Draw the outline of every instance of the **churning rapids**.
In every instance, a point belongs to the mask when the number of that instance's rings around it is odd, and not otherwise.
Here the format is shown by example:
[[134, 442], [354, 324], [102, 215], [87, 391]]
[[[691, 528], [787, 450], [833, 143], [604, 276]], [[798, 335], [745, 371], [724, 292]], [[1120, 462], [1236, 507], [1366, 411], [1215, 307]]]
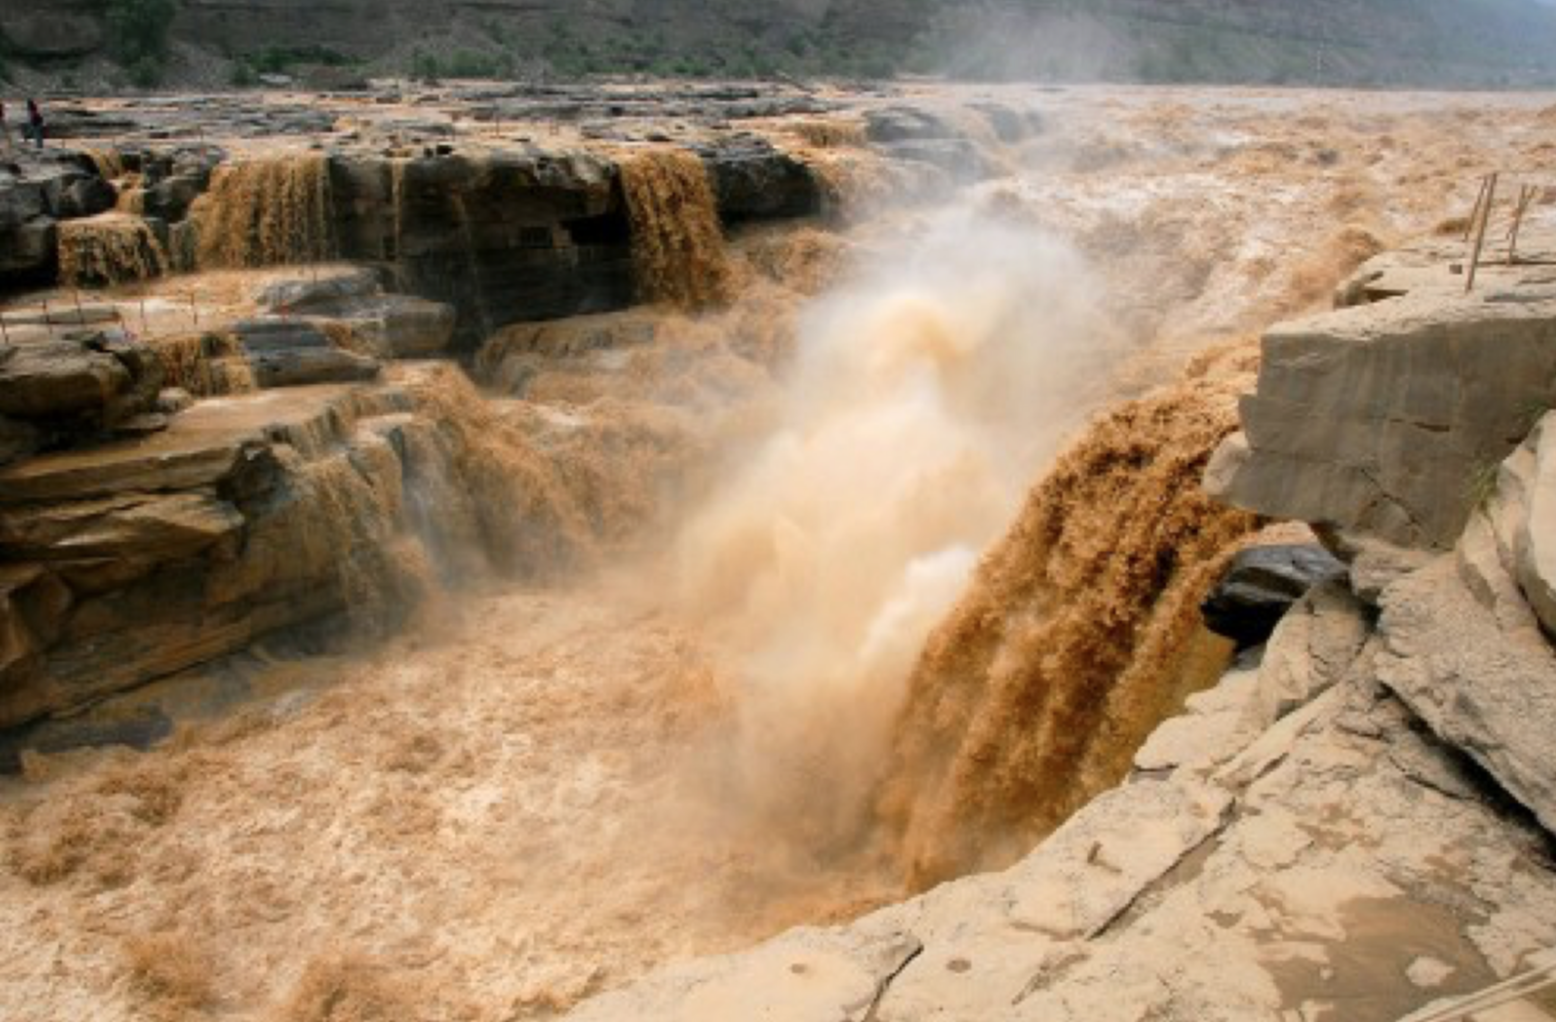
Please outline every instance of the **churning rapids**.
[[[483, 398], [451, 368], [419, 380], [471, 437], [514, 466], [553, 537], [547, 584], [478, 583], [432, 601], [410, 627], [368, 652], [275, 663], [277, 699], [184, 731], [158, 751], [38, 757], [0, 790], [0, 984], [14, 1019], [521, 1019], [550, 1017], [665, 960], [740, 947], [794, 925], [847, 919], [962, 872], [1006, 866], [1092, 795], [1119, 781], [1144, 734], [1222, 667], [1227, 651], [1199, 629], [1195, 607], [1222, 562], [1259, 523], [1206, 501], [1197, 480], [1256, 364], [1251, 335], [1274, 318], [1317, 304], [1362, 257], [1468, 210], [1479, 172], [1550, 157], [1549, 120], [1529, 98], [1135, 91], [1010, 92], [1005, 101], [1041, 104], [1049, 130], [1017, 148], [986, 139], [992, 180], [895, 209], [867, 154], [815, 126], [773, 136], [815, 163], [852, 203], [847, 226], [759, 232], [723, 241], [695, 158], [649, 153], [623, 169], [644, 278], [659, 305], [636, 314], [651, 342], [559, 364], [528, 356], [526, 402]], [[209, 266], [241, 264], [253, 243], [236, 178], [216, 187], [201, 244]], [[114, 243], [135, 259], [160, 258], [134, 236]]]

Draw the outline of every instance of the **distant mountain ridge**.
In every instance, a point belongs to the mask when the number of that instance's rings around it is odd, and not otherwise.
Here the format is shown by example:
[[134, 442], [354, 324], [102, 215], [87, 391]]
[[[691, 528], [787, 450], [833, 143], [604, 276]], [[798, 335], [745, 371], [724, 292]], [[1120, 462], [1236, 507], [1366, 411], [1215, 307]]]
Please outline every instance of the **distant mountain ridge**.
[[806, 0], [293, 0], [6, 0], [0, 14], [0, 73], [28, 80], [90, 74], [112, 78], [116, 67], [146, 84], [220, 72], [242, 82], [264, 73], [372, 74], [401, 72], [460, 77], [637, 73], [731, 77], [769, 74], [871, 76], [913, 71], [976, 78], [1518, 88], [1556, 83], [1556, 9], [1538, 0]]

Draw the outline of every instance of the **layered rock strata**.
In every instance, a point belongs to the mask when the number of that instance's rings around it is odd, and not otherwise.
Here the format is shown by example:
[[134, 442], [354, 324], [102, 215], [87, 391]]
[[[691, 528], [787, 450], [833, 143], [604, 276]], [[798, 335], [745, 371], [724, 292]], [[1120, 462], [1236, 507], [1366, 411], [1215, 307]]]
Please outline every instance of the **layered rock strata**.
[[[456, 369], [402, 366], [384, 383], [370, 386], [338, 384], [263, 391], [199, 403], [153, 437], [36, 457], [0, 470], [0, 555], [4, 600], [0, 605], [0, 728], [12, 728], [241, 649], [261, 636], [301, 624], [386, 628], [439, 582], [440, 570], [454, 570], [482, 550], [469, 502], [445, 491], [477, 489], [463, 474], [471, 458], [415, 395]], [[450, 497], [441, 516], [420, 514], [420, 502]]]
[[1556, 290], [1539, 267], [1489, 275], [1473, 293], [1465, 294], [1463, 278], [1427, 258], [1416, 266], [1395, 255], [1382, 266], [1369, 266], [1342, 291], [1342, 296], [1385, 298], [1275, 327], [1265, 334], [1258, 390], [1241, 403], [1243, 430], [1219, 451], [1206, 480], [1211, 491], [1235, 505], [1263, 513], [1310, 521], [1330, 531], [1353, 531], [1406, 548], [1447, 549], [1455, 543], [1500, 462], [1518, 445], [1544, 410], [1556, 406]]

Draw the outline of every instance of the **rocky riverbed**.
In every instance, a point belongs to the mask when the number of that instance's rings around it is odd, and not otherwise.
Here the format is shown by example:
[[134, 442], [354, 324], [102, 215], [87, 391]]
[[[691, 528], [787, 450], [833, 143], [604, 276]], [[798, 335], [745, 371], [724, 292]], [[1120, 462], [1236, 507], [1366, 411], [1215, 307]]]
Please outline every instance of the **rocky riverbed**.
[[1556, 929], [1549, 850], [1552, 573], [1542, 545], [1552, 371], [1548, 207], [1538, 191], [1507, 266], [1505, 189], [1475, 290], [1465, 295], [1465, 222], [1484, 172], [1544, 158], [1555, 143], [1544, 98], [1195, 90], [625, 85], [590, 89], [384, 85], [370, 92], [87, 100], [55, 112], [61, 139], [0, 164], [0, 739], [4, 1016], [327, 1018], [592, 1018], [991, 1018], [1393, 1018], [1529, 967]]

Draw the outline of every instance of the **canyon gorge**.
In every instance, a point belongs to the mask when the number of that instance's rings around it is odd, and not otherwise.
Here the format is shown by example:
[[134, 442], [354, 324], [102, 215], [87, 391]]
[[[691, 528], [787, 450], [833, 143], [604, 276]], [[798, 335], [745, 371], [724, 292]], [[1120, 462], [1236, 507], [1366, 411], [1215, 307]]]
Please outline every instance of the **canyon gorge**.
[[1548, 964], [1555, 937], [1556, 561], [1551, 561], [1556, 381], [1556, 214], [1538, 169], [1556, 148], [1549, 96], [1101, 86], [620, 82], [586, 85], [399, 82], [346, 92], [262, 92], [66, 100], [51, 107], [51, 144], [0, 161], [0, 1017], [123, 1019], [1317, 1019], [1389, 1022]]

